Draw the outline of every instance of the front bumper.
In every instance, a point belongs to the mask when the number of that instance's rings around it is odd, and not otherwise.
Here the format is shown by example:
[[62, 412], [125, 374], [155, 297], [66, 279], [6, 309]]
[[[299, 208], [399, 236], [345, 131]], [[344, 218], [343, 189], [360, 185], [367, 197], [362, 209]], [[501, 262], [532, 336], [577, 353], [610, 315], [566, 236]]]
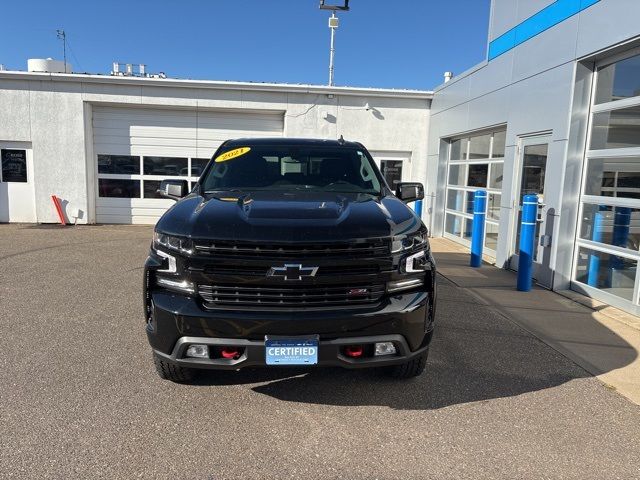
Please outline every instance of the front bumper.
[[[250, 366], [265, 366], [265, 335], [295, 336], [316, 335], [320, 336], [318, 366], [338, 366], [354, 368], [400, 364], [407, 361], [422, 353], [429, 345], [433, 328], [433, 298], [431, 292], [417, 291], [390, 296], [374, 307], [363, 309], [272, 311], [246, 310], [241, 311], [228, 309], [212, 310], [203, 309], [196, 298], [178, 294], [163, 289], [156, 289], [150, 292], [150, 314], [146, 328], [149, 343], [156, 354], [167, 361], [189, 367], [234, 370]], [[191, 343], [244, 348], [242, 356], [236, 360], [222, 359], [196, 359], [183, 357], [186, 349]], [[344, 345], [373, 344], [374, 342], [393, 341], [398, 353], [394, 356], [369, 357], [354, 359], [345, 357], [341, 352]]]
[[[198, 337], [182, 337], [178, 341], [170, 355], [154, 350], [154, 353], [164, 360], [184, 367], [208, 369], [233, 370], [248, 367], [260, 367], [265, 366], [265, 341], [259, 341]], [[424, 353], [428, 346], [428, 342], [422, 347], [415, 351], [411, 351], [405, 339], [400, 335], [387, 335], [385, 336], [369, 336], [320, 341], [318, 351], [318, 362], [316, 366], [332, 366], [356, 369], [361, 368], [397, 365], [408, 361]], [[205, 344], [211, 346], [219, 346], [236, 347], [242, 350], [242, 355], [237, 359], [210, 358], [206, 359], [185, 358], [184, 354], [189, 344]], [[349, 358], [342, 353], [342, 348], [348, 345], [371, 345], [377, 342], [393, 342], [397, 351], [396, 355]]]

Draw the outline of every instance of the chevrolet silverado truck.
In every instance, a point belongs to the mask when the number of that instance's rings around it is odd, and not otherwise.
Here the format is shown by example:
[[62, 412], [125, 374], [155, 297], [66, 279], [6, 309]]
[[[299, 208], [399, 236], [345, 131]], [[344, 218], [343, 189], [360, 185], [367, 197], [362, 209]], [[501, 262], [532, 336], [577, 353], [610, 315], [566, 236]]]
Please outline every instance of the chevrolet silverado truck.
[[425, 197], [420, 183], [397, 183], [395, 192], [389, 187], [366, 148], [359, 143], [341, 140], [259, 139], [226, 140], [219, 148], [190, 192], [186, 180], [168, 179], [161, 182], [159, 194], [177, 201], [158, 221], [144, 272], [143, 298], [146, 330], [159, 377], [177, 382], [190, 382], [200, 369], [236, 370], [247, 367], [334, 366], [349, 368], [378, 368], [397, 378], [411, 378], [424, 372], [434, 327], [436, 296], [436, 271], [425, 224], [407, 204]]

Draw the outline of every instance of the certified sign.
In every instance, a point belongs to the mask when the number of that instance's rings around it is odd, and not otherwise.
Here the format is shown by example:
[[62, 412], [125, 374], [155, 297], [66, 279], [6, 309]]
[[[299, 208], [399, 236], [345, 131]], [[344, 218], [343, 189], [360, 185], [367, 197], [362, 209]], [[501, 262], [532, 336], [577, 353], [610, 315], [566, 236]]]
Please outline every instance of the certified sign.
[[318, 336], [298, 338], [289, 338], [265, 336], [266, 365], [315, 365], [318, 361]]

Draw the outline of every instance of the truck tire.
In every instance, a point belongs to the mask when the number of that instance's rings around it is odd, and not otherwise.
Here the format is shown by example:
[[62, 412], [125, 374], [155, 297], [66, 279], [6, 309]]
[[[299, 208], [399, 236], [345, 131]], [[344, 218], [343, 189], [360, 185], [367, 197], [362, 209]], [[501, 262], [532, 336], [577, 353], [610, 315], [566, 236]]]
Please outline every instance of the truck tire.
[[388, 367], [387, 373], [393, 378], [400, 379], [407, 379], [419, 376], [423, 373], [426, 367], [429, 349], [426, 349], [422, 354], [407, 362], [396, 366]]
[[182, 367], [166, 361], [154, 353], [154, 362], [157, 373], [164, 380], [169, 380], [176, 383], [187, 383], [192, 381], [196, 377], [196, 372], [194, 369]]

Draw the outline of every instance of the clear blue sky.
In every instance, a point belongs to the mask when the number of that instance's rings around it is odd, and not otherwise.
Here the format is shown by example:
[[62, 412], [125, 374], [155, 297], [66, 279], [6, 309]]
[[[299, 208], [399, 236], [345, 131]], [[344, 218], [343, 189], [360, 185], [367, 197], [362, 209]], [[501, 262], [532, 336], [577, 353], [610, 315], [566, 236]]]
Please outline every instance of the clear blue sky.
[[[108, 73], [112, 61], [147, 64], [150, 72], [165, 71], [168, 76], [178, 78], [324, 84], [328, 81], [329, 13], [318, 9], [319, 0], [23, 0], [2, 2], [2, 41], [0, 45], [0, 63], [11, 69], [25, 70], [27, 58], [62, 58], [62, 46], [54, 33], [58, 27], [66, 30], [71, 48], [66, 56], [76, 72]], [[351, 11], [340, 14], [341, 25], [336, 36], [336, 85], [430, 89], [441, 83], [444, 71], [449, 70], [459, 73], [485, 59], [490, 0], [350, 0]]]

